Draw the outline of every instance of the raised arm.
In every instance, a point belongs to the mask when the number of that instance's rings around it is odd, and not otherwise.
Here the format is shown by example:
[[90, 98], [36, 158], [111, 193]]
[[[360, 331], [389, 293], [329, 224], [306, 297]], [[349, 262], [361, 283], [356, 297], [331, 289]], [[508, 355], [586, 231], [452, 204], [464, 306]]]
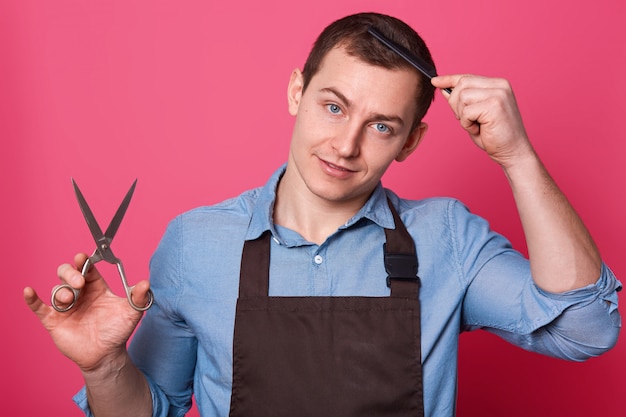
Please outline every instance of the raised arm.
[[[110, 292], [106, 283], [95, 268], [92, 268], [85, 279], [74, 265], [65, 264], [58, 267], [58, 275], [62, 282], [70, 284], [73, 288], [81, 289], [81, 295], [76, 305], [69, 311], [62, 313], [57, 312], [41, 300], [32, 288], [28, 287], [23, 291], [26, 303], [37, 316], [50, 335], [60, 351], [79, 366], [85, 379], [88, 399], [91, 411], [96, 417], [115, 416], [152, 416], [151, 394], [145, 377], [131, 362], [126, 349], [126, 344], [133, 331], [142, 317], [142, 313], [131, 308], [126, 298], [120, 298]], [[147, 300], [148, 281], [140, 281], [133, 291], [133, 301], [138, 305], [144, 305]], [[62, 306], [71, 301], [71, 291], [62, 290], [57, 293], [57, 305]], [[82, 265], [86, 259], [86, 255], [80, 254], [75, 257], [75, 264]]]
[[588, 231], [574, 209], [549, 174], [530, 143], [510, 84], [505, 80], [466, 75], [448, 75], [433, 78], [432, 83], [437, 88], [454, 88], [451, 94], [443, 93], [455, 115], [477, 146], [483, 150], [502, 167], [511, 186], [521, 220], [528, 248], [531, 270], [535, 283], [541, 288], [550, 292], [563, 292], [595, 283], [600, 275], [602, 259]]

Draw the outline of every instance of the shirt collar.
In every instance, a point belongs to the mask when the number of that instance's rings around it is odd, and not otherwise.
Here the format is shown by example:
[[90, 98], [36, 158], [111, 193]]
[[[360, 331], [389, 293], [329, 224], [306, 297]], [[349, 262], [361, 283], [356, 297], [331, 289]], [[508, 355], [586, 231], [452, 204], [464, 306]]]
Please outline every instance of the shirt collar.
[[[257, 238], [264, 232], [268, 230], [271, 232], [275, 239], [280, 239], [273, 222], [273, 213], [277, 189], [280, 180], [286, 169], [286, 163], [276, 170], [272, 175], [264, 186], [260, 189], [256, 203], [254, 207], [246, 237], [246, 240], [252, 240]], [[349, 228], [363, 219], [368, 219], [373, 222], [384, 228], [394, 228], [394, 224], [393, 217], [387, 203], [387, 191], [379, 182], [368, 200], [360, 210], [339, 229]]]

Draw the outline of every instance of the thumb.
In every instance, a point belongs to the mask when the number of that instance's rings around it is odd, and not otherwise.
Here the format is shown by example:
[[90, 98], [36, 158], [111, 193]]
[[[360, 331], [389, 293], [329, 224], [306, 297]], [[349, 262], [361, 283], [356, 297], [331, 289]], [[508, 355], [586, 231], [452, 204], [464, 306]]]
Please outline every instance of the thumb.
[[134, 285], [131, 290], [131, 298], [132, 302], [138, 309], [143, 310], [147, 310], [151, 305], [153, 301], [153, 295], [150, 289], [150, 284], [148, 280], [141, 280]]
[[34, 289], [30, 287], [26, 287], [23, 291], [23, 296], [26, 303], [30, 310], [34, 312], [38, 317], [41, 321], [49, 312], [50, 314], [51, 308], [41, 300]]

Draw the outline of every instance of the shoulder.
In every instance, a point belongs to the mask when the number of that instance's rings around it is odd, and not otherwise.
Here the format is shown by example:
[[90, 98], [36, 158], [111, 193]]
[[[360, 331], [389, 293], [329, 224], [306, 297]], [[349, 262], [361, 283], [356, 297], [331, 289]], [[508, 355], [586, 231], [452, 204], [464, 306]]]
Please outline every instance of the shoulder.
[[260, 192], [260, 188], [257, 188], [243, 192], [239, 196], [231, 198], [210, 206], [201, 206], [188, 211], [184, 212], [177, 216], [174, 220], [186, 223], [207, 222], [212, 222], [226, 220], [233, 221], [249, 219], [258, 198]]
[[[491, 230], [489, 222], [485, 219], [471, 212], [469, 208], [460, 200], [449, 197], [435, 197], [416, 200], [404, 199], [399, 197], [391, 191], [387, 191], [388, 196], [409, 232], [416, 240], [437, 241], [443, 240], [454, 246], [486, 241], [498, 235]], [[502, 242], [506, 247], [509, 242]]]
[[473, 216], [467, 206], [460, 200], [450, 197], [432, 197], [421, 199], [409, 199], [401, 198], [391, 190], [385, 189], [387, 196], [398, 212], [402, 220], [409, 223], [417, 219], [428, 220], [440, 219], [442, 221], [451, 217], [464, 216], [468, 215]]
[[260, 192], [259, 187], [245, 192], [236, 197], [228, 199], [216, 204], [208, 206], [201, 206], [182, 213], [175, 217], [169, 224], [167, 228], [166, 234], [184, 235], [189, 237], [194, 236], [199, 237], [208, 234], [221, 237], [225, 234], [238, 235], [238, 230], [244, 235], [250, 220], [252, 213]]
[[255, 189], [244, 192], [236, 197], [225, 200], [215, 205], [198, 207], [180, 214], [170, 221], [152, 258], [151, 265], [162, 271], [169, 267], [172, 272], [184, 264], [186, 270], [195, 270], [198, 274], [201, 269], [212, 270], [228, 256], [237, 256], [240, 252], [259, 190]]

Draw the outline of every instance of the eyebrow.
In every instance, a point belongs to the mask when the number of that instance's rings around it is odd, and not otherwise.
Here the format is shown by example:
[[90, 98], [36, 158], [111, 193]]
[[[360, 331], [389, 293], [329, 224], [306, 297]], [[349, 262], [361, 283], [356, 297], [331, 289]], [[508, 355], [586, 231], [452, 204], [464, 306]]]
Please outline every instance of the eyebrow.
[[[400, 126], [404, 126], [404, 120], [399, 116], [376, 113], [370, 116], [370, 120], [378, 120], [398, 123]], [[346, 97], [346, 96], [336, 89], [332, 87], [321, 88], [320, 92], [329, 93], [335, 96], [347, 106], [348, 108], [352, 106], [353, 102]]]

